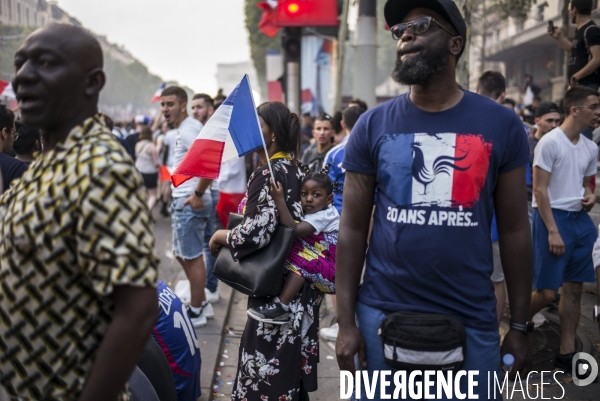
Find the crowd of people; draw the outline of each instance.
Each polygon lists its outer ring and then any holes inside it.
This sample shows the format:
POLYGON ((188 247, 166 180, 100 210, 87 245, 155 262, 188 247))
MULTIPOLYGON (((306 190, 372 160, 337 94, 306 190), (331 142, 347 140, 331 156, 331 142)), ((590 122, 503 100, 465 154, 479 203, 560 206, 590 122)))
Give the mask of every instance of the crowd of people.
MULTIPOLYGON (((224 164, 219 179, 193 178, 174 188, 169 178, 226 97, 195 94, 191 100, 183 89, 173 85, 162 90, 160 114, 153 120, 140 115, 130 124, 115 122, 98 111, 98 96, 105 83, 101 46, 90 33, 71 25, 49 25, 30 34, 16 54, 13 86, 19 100, 19 116, 0 105, 0 281, 0 369, 3 399, 70 400, 196 400, 200 395, 201 352, 196 331, 214 317, 212 303, 219 302, 218 282, 212 272, 219 251, 241 259, 268 245, 279 223, 295 229, 295 238, 285 264, 286 280, 277 298, 248 298, 248 318, 241 340, 232 400, 307 399, 316 390, 319 356, 319 309, 325 296, 332 296, 338 322, 320 330, 321 338, 335 341, 340 370, 392 370, 425 364, 447 370, 448 365, 481 373, 474 393, 489 400, 487 372, 500 372, 501 355, 511 353, 516 360, 509 376, 531 370, 532 352, 528 334, 545 320, 540 310, 558 298, 562 340, 554 358, 555 367, 571 371, 583 282, 600 282, 600 241, 598 231, 587 212, 597 203, 592 184, 597 171, 598 145, 588 137, 600 117, 599 83, 588 77, 600 67, 600 32, 589 31, 591 0, 571 0, 571 14, 585 40, 577 42, 590 57, 570 71, 571 86, 559 104, 535 98, 540 94, 530 76, 525 94, 527 105, 519 117, 506 97, 506 81, 500 72, 486 71, 479 79, 476 94, 458 87, 455 77, 456 64, 463 51, 467 27, 453 0, 435 0, 424 9, 419 0, 387 1, 383 14, 399 47, 393 79, 411 88, 410 92, 371 109, 358 98, 334 115, 295 115, 281 102, 266 102, 256 108, 265 146, 247 159, 224 164), (153 209, 160 204, 160 214, 171 218, 173 253, 189 280, 190 298, 182 301, 158 276, 158 259, 153 233, 153 209), (411 325, 413 321, 428 322, 408 341, 390 331, 377 331, 384 325, 411 325), (500 345, 499 325, 508 300, 510 329, 500 345), (434 361, 423 351, 432 347, 449 357, 434 361), (227 228, 230 212, 244 215, 240 224, 227 228), (434 339, 442 330, 451 347, 434 339)), ((549 33, 563 45, 565 38, 552 29, 549 33)), ((467 379, 459 383, 466 394, 467 379)))

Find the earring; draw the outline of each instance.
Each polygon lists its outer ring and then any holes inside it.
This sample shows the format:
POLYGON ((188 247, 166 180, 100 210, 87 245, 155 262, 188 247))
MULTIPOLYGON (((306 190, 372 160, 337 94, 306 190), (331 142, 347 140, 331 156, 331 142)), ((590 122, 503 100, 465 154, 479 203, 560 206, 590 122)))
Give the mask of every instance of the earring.
POLYGON ((273 137, 272 142, 275 142, 275 138, 274 139, 273 137))

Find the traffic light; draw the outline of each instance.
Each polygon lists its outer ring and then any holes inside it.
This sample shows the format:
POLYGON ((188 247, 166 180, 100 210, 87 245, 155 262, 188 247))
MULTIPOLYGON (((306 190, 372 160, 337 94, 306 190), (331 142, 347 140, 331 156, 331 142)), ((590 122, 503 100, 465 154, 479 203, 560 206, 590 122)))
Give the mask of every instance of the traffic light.
POLYGON ((302 37, 300 28, 286 28, 282 36, 282 46, 284 50, 284 61, 287 65, 288 62, 295 62, 299 63, 301 56, 301 43, 302 37))
POLYGON ((306 27, 329 26, 338 26, 338 9, 337 0, 279 0, 277 7, 277 20, 276 25, 280 27, 306 27))

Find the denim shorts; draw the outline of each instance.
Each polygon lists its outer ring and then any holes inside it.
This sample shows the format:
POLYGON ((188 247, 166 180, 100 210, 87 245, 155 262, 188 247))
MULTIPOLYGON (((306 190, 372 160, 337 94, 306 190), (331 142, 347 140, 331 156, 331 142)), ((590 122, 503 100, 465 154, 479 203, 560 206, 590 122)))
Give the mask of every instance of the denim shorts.
POLYGON ((533 246, 534 258, 533 281, 534 289, 557 289, 562 286, 563 282, 595 282, 595 275, 592 254, 593 246, 599 235, 595 225, 586 211, 582 210, 578 212, 569 212, 557 209, 552 209, 553 216, 565 246, 565 254, 559 258, 549 252, 548 231, 537 208, 535 208, 533 219, 533 246))
MULTIPOLYGON (((490 395, 488 398, 488 371, 493 384, 494 371, 500 378, 500 336, 498 331, 483 331, 466 327, 466 346, 467 350, 465 362, 461 370, 479 370, 479 375, 475 377, 478 385, 474 387, 474 393, 479 395, 480 399, 502 399, 499 389, 495 398, 493 390, 490 391, 490 395)), ((378 334, 378 329, 381 323, 386 316, 383 311, 357 301, 356 311, 359 328, 365 340, 367 357, 367 369, 369 373, 369 377, 373 377, 373 372, 385 370, 395 372, 384 360, 381 338, 378 334)), ((463 394, 467 394, 467 381, 464 376, 460 386, 463 394)), ((364 384, 361 392, 362 398, 358 399, 353 395, 353 400, 367 400, 364 384)), ((380 400, 380 389, 378 384, 374 398, 368 399, 380 400)), ((393 392, 394 386, 386 387, 390 396, 393 392)), ((430 392, 435 393, 435 389, 430 392)), ((449 398, 439 398, 445 400, 449 398)))
POLYGON ((200 210, 194 210, 188 203, 184 208, 183 204, 188 197, 180 197, 172 199, 172 221, 173 243, 173 251, 176 257, 180 257, 185 260, 193 260, 203 255, 205 228, 209 217, 209 213, 213 210, 212 199, 210 191, 206 191, 203 196, 204 208, 200 210))

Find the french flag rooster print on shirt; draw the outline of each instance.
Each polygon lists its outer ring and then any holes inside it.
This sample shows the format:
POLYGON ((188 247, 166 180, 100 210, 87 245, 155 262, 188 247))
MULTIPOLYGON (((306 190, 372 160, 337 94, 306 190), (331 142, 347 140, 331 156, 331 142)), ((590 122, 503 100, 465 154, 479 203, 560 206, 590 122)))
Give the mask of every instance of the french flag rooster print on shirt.
POLYGON ((381 181, 386 184, 386 192, 397 206, 430 206, 460 208, 472 208, 478 201, 487 176, 492 148, 492 144, 485 141, 482 135, 472 134, 442 133, 435 134, 417 133, 415 134, 392 134, 385 137, 381 145, 379 159, 384 164, 380 166, 381 181))

